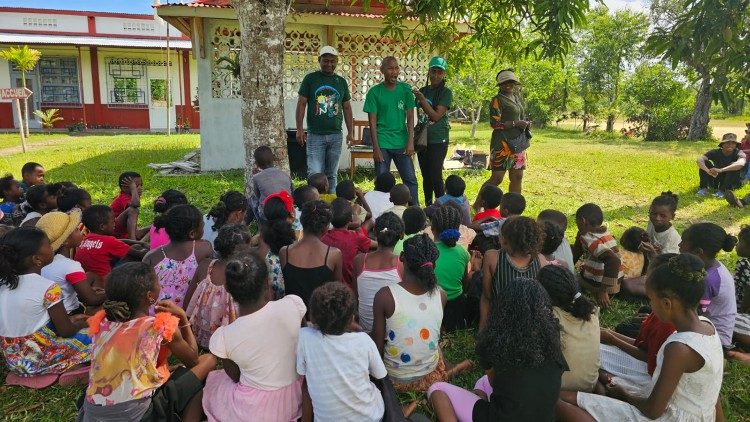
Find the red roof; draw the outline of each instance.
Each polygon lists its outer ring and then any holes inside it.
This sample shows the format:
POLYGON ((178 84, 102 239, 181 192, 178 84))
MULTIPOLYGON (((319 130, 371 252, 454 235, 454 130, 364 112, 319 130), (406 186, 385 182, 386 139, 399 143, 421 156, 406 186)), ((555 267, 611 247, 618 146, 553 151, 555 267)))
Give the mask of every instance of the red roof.
MULTIPOLYGON (((309 12, 321 14, 332 14, 345 16, 368 17, 382 17, 385 11, 385 5, 379 1, 372 1, 369 9, 365 12, 361 2, 349 0, 295 0, 293 9, 299 12, 309 12)), ((232 8, 230 0, 197 0, 187 3, 164 3, 159 6, 181 6, 194 7, 217 8, 232 8)))
POLYGON ((201 7, 224 8, 231 8, 230 0, 197 0, 191 3, 183 4, 190 7, 201 7))

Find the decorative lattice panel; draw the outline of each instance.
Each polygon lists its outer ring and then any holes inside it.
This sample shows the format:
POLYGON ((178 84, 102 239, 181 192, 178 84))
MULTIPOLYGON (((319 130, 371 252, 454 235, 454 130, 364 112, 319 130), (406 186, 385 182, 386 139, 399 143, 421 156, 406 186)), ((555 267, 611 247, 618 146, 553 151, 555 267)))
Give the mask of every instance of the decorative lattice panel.
POLYGON ((211 44, 212 49, 211 80, 212 98, 241 98, 239 74, 240 32, 238 27, 222 26, 216 27, 212 33, 211 44))
POLYGON ((337 48, 340 54, 337 72, 350 81, 352 99, 356 101, 363 101, 369 88, 381 82, 383 78, 379 70, 382 58, 391 55, 397 58, 401 69, 399 80, 417 86, 423 85, 427 77, 427 66, 430 53, 424 50, 410 49, 408 45, 376 34, 337 33, 337 48))
POLYGON ((284 66, 284 85, 283 90, 285 99, 293 99, 297 98, 297 93, 304 76, 308 73, 319 69, 318 58, 318 51, 323 46, 320 34, 302 30, 292 30, 286 32, 284 66))

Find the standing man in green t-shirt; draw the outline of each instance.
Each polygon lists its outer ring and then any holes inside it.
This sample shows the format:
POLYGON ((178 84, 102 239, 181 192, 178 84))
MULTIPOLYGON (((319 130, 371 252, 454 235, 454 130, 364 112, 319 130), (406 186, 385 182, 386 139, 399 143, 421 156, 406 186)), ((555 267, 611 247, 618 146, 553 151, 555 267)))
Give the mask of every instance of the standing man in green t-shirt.
POLYGON ((382 60, 380 69, 384 77, 384 81, 374 86, 368 90, 364 106, 364 110, 368 115, 373 145, 373 151, 376 175, 390 171, 391 161, 395 162, 396 167, 403 182, 409 189, 411 194, 411 205, 419 205, 418 190, 416 175, 412 157, 414 153, 414 116, 415 100, 411 88, 408 84, 398 81, 400 69, 396 57, 388 56, 382 60))
POLYGON ((299 89, 296 111, 296 139, 301 146, 306 146, 308 176, 317 173, 324 173, 329 181, 329 193, 334 193, 336 188, 338 167, 343 140, 342 133, 342 120, 345 119, 348 131, 347 143, 352 144, 354 130, 349 87, 344 78, 334 73, 338 59, 338 52, 332 46, 324 46, 319 53, 319 61, 320 69, 305 76, 299 89), (308 129, 306 134, 303 125, 305 113, 307 107, 307 121, 308 129))

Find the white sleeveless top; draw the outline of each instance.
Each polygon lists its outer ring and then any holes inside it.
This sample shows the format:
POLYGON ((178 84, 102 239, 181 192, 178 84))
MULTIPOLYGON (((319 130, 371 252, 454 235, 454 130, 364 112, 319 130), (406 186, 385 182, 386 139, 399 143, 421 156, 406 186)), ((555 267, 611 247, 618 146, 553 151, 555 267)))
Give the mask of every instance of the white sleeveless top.
POLYGON ((368 333, 372 331, 373 317, 373 307, 374 297, 379 290, 383 287, 399 283, 401 280, 398 270, 400 261, 397 258, 397 263, 395 267, 377 270, 367 269, 367 254, 365 254, 363 262, 363 268, 362 272, 357 278, 357 287, 359 306, 359 323, 363 330, 368 333))
POLYGON ((413 295, 398 284, 388 286, 394 299, 394 312, 392 316, 386 319, 386 341, 384 349, 384 362, 390 377, 395 381, 401 383, 407 383, 427 375, 435 369, 439 361, 439 350, 438 345, 443 314, 443 310, 440 292, 437 287, 431 294, 413 295))

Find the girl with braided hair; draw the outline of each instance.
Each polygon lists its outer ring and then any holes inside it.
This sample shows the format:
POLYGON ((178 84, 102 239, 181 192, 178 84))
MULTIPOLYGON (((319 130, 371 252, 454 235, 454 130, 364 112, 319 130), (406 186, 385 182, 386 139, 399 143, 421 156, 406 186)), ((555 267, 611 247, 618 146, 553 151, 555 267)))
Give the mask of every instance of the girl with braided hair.
POLYGON ((202 419, 201 391, 208 373, 216 367, 216 358, 210 354, 198 356, 198 347, 187 317, 183 309, 171 301, 158 301, 161 288, 153 268, 146 263, 132 262, 115 267, 109 275, 105 290, 107 298, 102 309, 88 320, 89 332, 92 337, 92 362, 88 386, 82 406, 79 410, 79 421, 124 420, 197 421, 202 419), (171 352, 183 365, 170 374, 167 358, 171 352), (150 316, 148 310, 155 305, 156 315, 150 316))
MULTIPOLYGON (((177 205, 188 204, 187 198, 185 194, 179 191, 172 189, 166 189, 154 202, 153 209, 156 216, 155 221, 172 208, 177 205)), ((148 234, 140 240, 143 242, 149 242, 149 250, 155 249, 170 243, 170 239, 164 227, 156 228, 153 223, 148 229, 148 234)))
POLYGON ((397 391, 415 391, 424 392, 433 382, 446 380, 455 374, 471 366, 471 361, 465 361, 453 367, 446 364, 439 349, 440 331, 443 315, 443 308, 447 300, 445 292, 439 288, 434 268, 438 257, 438 251, 434 243, 423 233, 404 241, 404 249, 400 258, 404 265, 401 283, 383 287, 375 296, 373 308, 374 319, 372 336, 384 361, 385 365, 397 391))
POLYGON ((574 274, 566 267, 555 265, 549 265, 540 269, 537 279, 550 297, 553 313, 560 323, 560 333, 563 354, 569 367, 562 377, 562 390, 592 392, 596 386, 599 373, 600 358, 599 349, 599 338, 600 330, 598 314, 598 309, 587 297, 582 295, 574 274))
POLYGON ((629 393, 619 384, 611 383, 606 386, 608 396, 562 391, 556 408, 558 420, 567 421, 652 421, 716 421, 719 393, 721 388, 724 362, 719 330, 707 319, 698 315, 697 308, 705 288, 706 271, 702 259, 690 254, 679 254, 650 272, 646 284, 647 295, 653 311, 660 320, 674 324, 677 330, 668 337, 658 354, 656 371, 647 396, 629 393))
POLYGON ((227 191, 220 197, 218 202, 210 209, 209 213, 204 216, 204 226, 203 239, 213 243, 216 238, 221 227, 227 224, 241 224, 245 222, 249 205, 248 199, 241 193, 237 191, 227 191))

